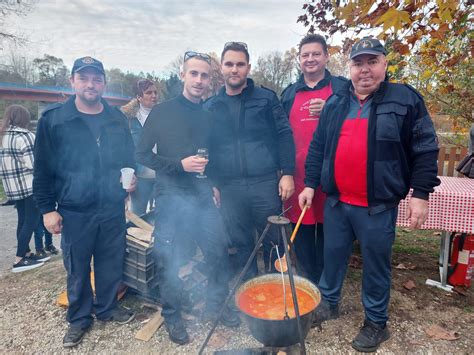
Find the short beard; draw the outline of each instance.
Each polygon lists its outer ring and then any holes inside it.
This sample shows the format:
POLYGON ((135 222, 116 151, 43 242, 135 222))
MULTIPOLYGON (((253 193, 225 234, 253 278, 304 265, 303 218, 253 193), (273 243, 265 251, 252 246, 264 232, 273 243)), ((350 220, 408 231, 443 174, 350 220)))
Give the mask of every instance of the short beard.
POLYGON ((236 84, 235 83, 231 83, 230 80, 226 80, 226 85, 233 89, 237 89, 241 88, 245 85, 247 81, 246 78, 236 84))
POLYGON ((83 95, 76 95, 79 97, 83 104, 88 106, 92 107, 96 105, 100 102, 102 97, 98 95, 95 99, 90 99, 85 97, 87 96, 83 95))

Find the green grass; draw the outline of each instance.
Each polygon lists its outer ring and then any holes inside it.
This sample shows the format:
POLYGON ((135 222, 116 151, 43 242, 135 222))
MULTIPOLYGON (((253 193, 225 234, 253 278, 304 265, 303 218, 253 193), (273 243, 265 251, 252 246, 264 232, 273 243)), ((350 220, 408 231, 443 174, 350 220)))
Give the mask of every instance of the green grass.
POLYGON ((436 232, 431 230, 418 230, 412 231, 405 229, 397 228, 397 236, 394 243, 393 250, 394 253, 412 254, 426 254, 434 256, 439 256, 440 235, 435 235, 436 232))
POLYGON ((6 197, 3 187, 1 180, 0 181, 0 200, 6 199, 6 197))
MULTIPOLYGON (((430 230, 416 230, 412 231, 404 228, 396 228, 396 236, 393 247, 393 254, 406 254, 408 255, 413 254, 418 255, 423 254, 437 257, 439 255, 440 235, 435 235, 436 231, 430 230)), ((359 243, 354 243, 354 253, 357 255, 361 255, 359 243)))
POLYGON ((362 279, 362 270, 354 269, 349 267, 347 271, 347 277, 352 280, 357 281, 363 280, 362 279))
POLYGON ((465 312, 470 313, 474 313, 474 306, 465 306, 463 309, 465 312))

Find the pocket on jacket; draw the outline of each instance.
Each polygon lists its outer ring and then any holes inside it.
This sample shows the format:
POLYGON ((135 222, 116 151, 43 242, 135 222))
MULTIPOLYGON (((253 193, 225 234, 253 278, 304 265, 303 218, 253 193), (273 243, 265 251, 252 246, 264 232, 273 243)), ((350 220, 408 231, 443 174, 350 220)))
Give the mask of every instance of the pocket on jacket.
POLYGON ((209 158, 211 163, 210 162, 210 167, 216 175, 221 176, 232 176, 237 174, 237 168, 235 165, 235 159, 236 153, 231 145, 226 144, 220 146, 217 152, 211 153, 209 158))
POLYGON ((390 160, 386 161, 374 161, 374 191, 375 199, 380 200, 391 200, 395 197, 401 197, 406 189, 404 179, 401 170, 401 165, 399 160, 390 160))
POLYGON ((377 106, 376 113, 377 118, 376 125, 376 139, 379 140, 393 141, 397 141, 397 142, 401 140, 400 133, 403 121, 407 113, 407 107, 405 106, 394 103, 390 103, 377 106))
POLYGON ((267 116, 265 111, 267 107, 268 101, 265 99, 255 99, 245 103, 244 110, 245 108, 245 122, 244 124, 246 129, 258 130, 259 129, 269 129, 270 127, 267 120, 267 116))
POLYGON ((111 171, 109 174, 106 182, 107 190, 104 197, 107 201, 120 201, 124 200, 127 194, 125 190, 120 182, 120 172, 111 171))
POLYGON ((70 205, 86 205, 92 203, 96 197, 95 194, 96 189, 96 185, 100 181, 94 181, 94 178, 92 172, 77 172, 69 175, 63 180, 62 187, 58 200, 59 204, 70 205))
POLYGON ((265 174, 270 173, 279 169, 279 165, 276 160, 275 154, 270 149, 267 142, 262 141, 258 142, 249 142, 245 143, 245 157, 246 161, 247 169, 249 176, 256 176, 265 174))

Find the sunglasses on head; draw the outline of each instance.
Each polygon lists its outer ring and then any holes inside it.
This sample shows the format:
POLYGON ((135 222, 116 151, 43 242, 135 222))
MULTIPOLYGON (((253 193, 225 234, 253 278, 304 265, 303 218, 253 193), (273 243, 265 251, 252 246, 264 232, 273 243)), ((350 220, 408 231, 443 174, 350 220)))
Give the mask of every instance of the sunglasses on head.
POLYGON ((227 42, 226 44, 225 42, 224 49, 225 49, 229 47, 238 46, 242 47, 246 50, 248 51, 248 47, 246 43, 242 42, 227 42))
POLYGON ((209 64, 211 64, 211 58, 208 54, 192 51, 186 51, 184 55, 184 62, 192 58, 197 57, 204 60, 205 61, 209 64))

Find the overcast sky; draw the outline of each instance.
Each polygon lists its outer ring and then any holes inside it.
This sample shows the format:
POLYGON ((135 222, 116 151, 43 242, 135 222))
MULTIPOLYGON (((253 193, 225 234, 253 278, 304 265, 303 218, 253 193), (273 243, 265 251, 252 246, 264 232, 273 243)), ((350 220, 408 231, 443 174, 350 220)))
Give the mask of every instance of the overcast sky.
POLYGON ((26 49, 28 58, 40 57, 45 53, 62 58, 70 69, 75 58, 87 55, 91 55, 104 62, 105 68, 117 67, 125 71, 167 72, 167 65, 187 50, 206 52, 213 51, 220 54, 224 43, 228 41, 242 41, 248 43, 252 61, 261 55, 276 50, 283 51, 295 46, 306 32, 305 28, 296 22, 298 16, 302 14, 303 0, 189 0, 185 1, 157 0, 104 0, 100 1, 80 0, 39 0, 28 16, 19 18, 9 17, 10 26, 23 33, 31 40, 26 49))

